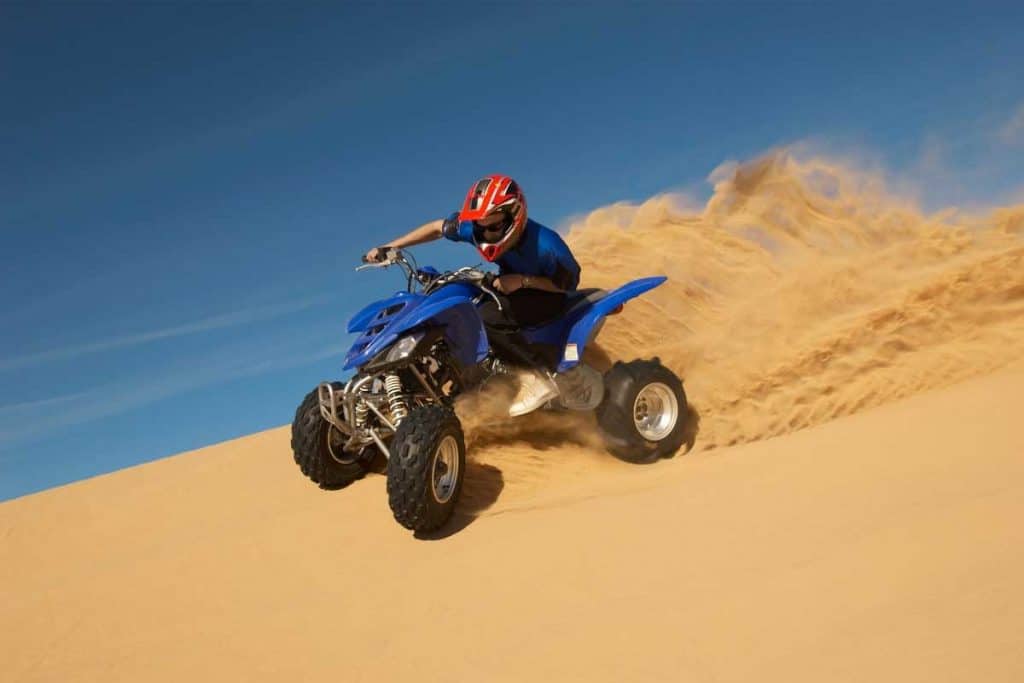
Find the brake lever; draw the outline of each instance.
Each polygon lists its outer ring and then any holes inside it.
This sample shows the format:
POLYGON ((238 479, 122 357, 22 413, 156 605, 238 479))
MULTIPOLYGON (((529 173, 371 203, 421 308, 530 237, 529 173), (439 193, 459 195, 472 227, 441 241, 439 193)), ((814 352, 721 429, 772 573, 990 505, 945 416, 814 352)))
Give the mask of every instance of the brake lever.
POLYGON ((365 254, 362 258, 362 265, 356 267, 355 270, 358 271, 373 268, 385 268, 398 262, 397 258, 400 254, 400 250, 396 248, 387 248, 384 252, 384 258, 376 262, 371 262, 367 260, 365 254))
POLYGON ((483 292, 490 296, 495 302, 499 311, 504 311, 504 308, 498 295, 493 289, 494 275, 491 273, 482 272, 482 276, 476 286, 483 292))
POLYGON ((484 291, 493 298, 497 306, 498 310, 503 312, 504 308, 499 298, 496 293, 489 289, 484 289, 484 291))

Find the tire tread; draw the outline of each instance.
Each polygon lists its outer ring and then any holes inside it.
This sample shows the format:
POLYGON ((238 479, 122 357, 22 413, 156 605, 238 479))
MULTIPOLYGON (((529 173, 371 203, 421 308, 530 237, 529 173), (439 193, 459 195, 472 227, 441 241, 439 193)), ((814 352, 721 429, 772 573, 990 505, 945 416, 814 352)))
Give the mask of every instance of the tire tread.
POLYGON ((296 411, 292 426, 291 443, 294 459, 304 474, 321 488, 327 490, 335 490, 343 488, 364 476, 367 470, 366 465, 359 460, 349 464, 339 463, 333 459, 326 447, 324 430, 330 428, 320 415, 318 393, 315 389, 304 398, 296 411))
POLYGON ((605 397, 596 410, 596 416, 604 434, 607 447, 617 457, 634 463, 647 463, 674 456, 685 440, 685 420, 687 413, 686 395, 681 380, 670 370, 662 365, 658 357, 650 359, 639 359, 627 362, 617 361, 605 375, 605 397), (633 419, 633 404, 636 396, 644 385, 657 381, 666 384, 676 393, 680 411, 678 423, 668 436, 657 442, 647 441, 637 433, 633 419))
POLYGON ((453 410, 447 406, 429 405, 415 408, 401 422, 391 443, 391 453, 387 467, 387 488, 390 507, 397 522, 406 528, 419 532, 431 531, 440 527, 449 519, 460 495, 465 473, 465 445, 461 426, 453 410), (435 451, 442 437, 450 433, 455 436, 459 444, 460 473, 454 494, 446 503, 440 504, 434 498, 430 488, 431 467, 435 451))

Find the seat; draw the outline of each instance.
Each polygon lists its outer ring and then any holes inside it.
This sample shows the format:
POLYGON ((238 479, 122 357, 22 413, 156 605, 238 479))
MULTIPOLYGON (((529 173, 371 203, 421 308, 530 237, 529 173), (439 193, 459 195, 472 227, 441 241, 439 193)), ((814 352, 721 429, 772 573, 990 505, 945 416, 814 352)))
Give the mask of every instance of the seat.
POLYGON ((581 311, 607 295, 607 291, 601 289, 590 288, 586 289, 579 289, 566 294, 565 308, 558 315, 530 326, 524 329, 538 330, 558 321, 565 321, 570 319, 581 311))
POLYGON ((607 291, 595 288, 588 288, 586 289, 580 289, 567 293, 566 298, 566 307, 564 312, 561 317, 565 318, 569 318, 580 310, 591 305, 602 298, 607 295, 607 291))

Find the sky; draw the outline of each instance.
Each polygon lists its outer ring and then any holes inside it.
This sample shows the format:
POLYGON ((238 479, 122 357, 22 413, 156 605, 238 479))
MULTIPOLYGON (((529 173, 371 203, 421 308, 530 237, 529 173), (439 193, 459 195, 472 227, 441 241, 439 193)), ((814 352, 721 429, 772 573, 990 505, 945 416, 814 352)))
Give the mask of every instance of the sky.
MULTIPOLYGON (((869 160, 914 186, 926 208, 955 203, 981 206, 1024 198, 1024 6, 1020 3, 479 3, 1 3, 0 8, 0 501, 291 422, 296 405, 320 380, 340 378, 349 315, 403 285, 395 272, 354 272, 360 253, 413 227, 457 210, 469 185, 480 175, 502 171, 515 177, 527 193, 532 217, 555 228, 596 207, 683 188, 706 193, 706 176, 724 160, 750 158, 776 146, 800 143, 869 160)), ((443 268, 479 262, 471 247, 445 243, 417 248, 418 260, 443 268)))

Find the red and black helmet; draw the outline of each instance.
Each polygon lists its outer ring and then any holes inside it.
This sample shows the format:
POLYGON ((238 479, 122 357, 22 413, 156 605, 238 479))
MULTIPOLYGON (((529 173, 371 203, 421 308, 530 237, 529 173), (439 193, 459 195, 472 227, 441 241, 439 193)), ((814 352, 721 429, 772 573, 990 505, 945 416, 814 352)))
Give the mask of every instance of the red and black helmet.
POLYGON ((476 182, 470 189, 459 215, 459 221, 472 221, 474 228, 473 232, 475 245, 486 260, 493 262, 518 241, 525 228, 527 220, 527 206, 525 196, 515 181, 508 176, 500 175, 489 175, 476 182), (504 220, 485 231, 478 221, 498 213, 504 215, 504 220))

